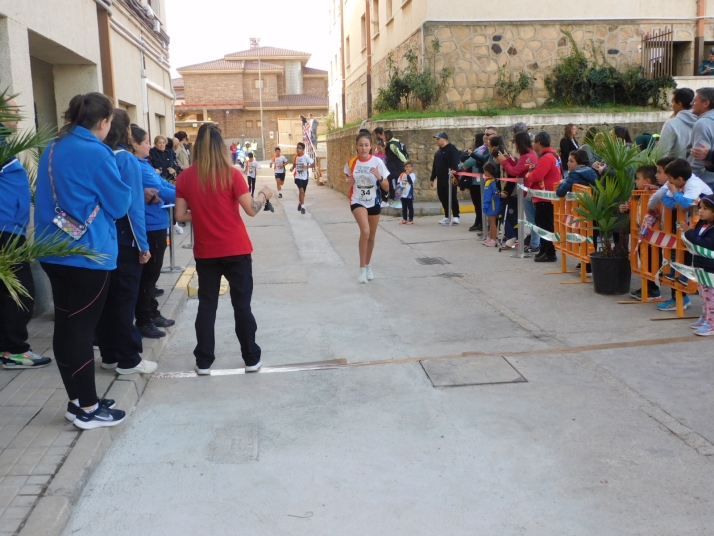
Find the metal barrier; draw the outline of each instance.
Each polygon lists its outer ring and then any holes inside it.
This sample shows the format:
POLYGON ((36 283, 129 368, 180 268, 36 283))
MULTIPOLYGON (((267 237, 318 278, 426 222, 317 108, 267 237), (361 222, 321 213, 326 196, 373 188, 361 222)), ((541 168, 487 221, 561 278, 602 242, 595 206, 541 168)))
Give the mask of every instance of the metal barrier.
MULTIPOLYGON (((697 211, 681 209, 673 210, 659 205, 657 210, 661 217, 657 223, 643 236, 641 232, 641 225, 648 221, 648 203, 654 192, 648 191, 633 191, 630 203, 630 219, 631 263, 632 273, 641 277, 642 281, 640 302, 620 302, 624 303, 648 303, 648 288, 647 281, 654 281, 664 286, 674 289, 677 312, 676 318, 685 318, 683 304, 684 294, 697 294, 697 282, 688 279, 686 284, 679 281, 658 276, 662 268, 663 260, 685 264, 685 255, 688 251, 682 240, 682 235, 678 230, 678 223, 690 219, 693 225, 699 220, 697 211)), ((666 317, 661 320, 671 319, 666 317)))
POLYGON ((192 222, 189 222, 190 226, 190 242, 191 243, 182 245, 183 250, 184 249, 192 249, 194 248, 194 244, 193 227, 192 222))
MULTIPOLYGON (((577 221, 580 217, 576 209, 580 206, 576 195, 580 193, 592 194, 591 187, 575 184, 572 192, 563 197, 553 201, 554 209, 554 225, 555 231, 560 237, 560 242, 554 242, 555 249, 561 253, 561 272, 548 272, 552 274, 567 273, 567 256, 580 261, 580 283, 588 283, 586 266, 590 261, 589 255, 597 250, 594 242, 593 223, 589 221, 577 221)), ((560 284, 571 284, 574 282, 563 282, 560 284)))
POLYGON ((185 271, 185 267, 175 265, 174 262, 175 257, 174 252, 174 232, 172 223, 174 220, 173 212, 174 210, 174 204, 166 207, 170 210, 169 233, 169 244, 170 266, 162 268, 161 271, 163 273, 177 273, 185 271))

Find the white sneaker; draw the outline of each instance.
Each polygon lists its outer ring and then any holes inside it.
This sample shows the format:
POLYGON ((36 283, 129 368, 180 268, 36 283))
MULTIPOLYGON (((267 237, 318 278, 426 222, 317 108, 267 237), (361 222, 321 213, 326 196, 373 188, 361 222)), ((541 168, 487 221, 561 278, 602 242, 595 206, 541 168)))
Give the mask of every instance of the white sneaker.
POLYGON ((112 370, 117 368, 117 363, 101 363, 101 368, 104 369, 108 370, 112 370))
POLYGON ((174 232, 176 232, 178 234, 183 234, 184 232, 183 228, 178 225, 178 223, 174 224, 174 232))
POLYGON ((117 367, 116 372, 121 375, 126 375, 135 373, 148 374, 152 373, 156 370, 158 366, 156 362, 146 360, 142 359, 142 361, 136 366, 132 368, 124 369, 117 367))
POLYGON ((372 270, 371 265, 368 265, 365 267, 366 271, 366 277, 368 281, 370 281, 374 279, 374 276, 372 270))
POLYGON ((262 366, 262 361, 260 361, 256 364, 251 366, 246 366, 245 368, 245 372, 248 373, 253 372, 257 372, 262 366))
POLYGON ((195 366, 195 370, 198 375, 210 375, 210 368, 202 369, 198 368, 198 366, 195 366))
POLYGON ((360 273, 358 279, 358 283, 365 284, 367 283, 367 273, 366 268, 360 268, 360 273))
POLYGON ((454 225, 458 225, 460 220, 459 217, 454 217, 452 220, 452 224, 454 225))
POLYGON ((447 217, 443 217, 438 223, 441 225, 447 225, 449 222, 449 218, 447 217))
POLYGON ((382 201, 381 204, 381 208, 389 208, 389 203, 385 202, 387 201, 382 201))

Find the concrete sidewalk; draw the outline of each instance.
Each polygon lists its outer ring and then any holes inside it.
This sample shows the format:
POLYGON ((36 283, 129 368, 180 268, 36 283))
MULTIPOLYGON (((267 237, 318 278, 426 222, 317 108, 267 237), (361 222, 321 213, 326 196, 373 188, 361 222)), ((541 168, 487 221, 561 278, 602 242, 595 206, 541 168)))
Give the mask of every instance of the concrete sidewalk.
MULTIPOLYGON (((0 535, 21 533, 41 535, 50 534, 62 528, 71 512, 71 505, 76 501, 92 471, 99 462, 121 427, 97 430, 84 435, 64 418, 67 398, 56 364, 41 369, 17 371, 2 370, 0 376, 0 535)), ((98 396, 117 399, 117 407, 131 413, 147 382, 147 378, 138 374, 123 376, 101 369, 97 360, 96 380, 98 396)), ((158 286, 166 291, 159 299, 161 312, 168 318, 177 317, 186 299, 186 277, 178 285, 181 273, 161 274, 158 286)), ((32 349, 39 354, 52 357, 53 313, 48 313, 31 321, 28 327, 32 349)), ((183 235, 174 235, 176 262, 190 268, 193 264, 192 250, 181 247, 190 243, 190 224, 183 235)), ((144 358, 156 361, 167 342, 168 337, 157 340, 144 339, 144 358)), ((169 265, 169 254, 167 250, 164 266, 169 265)))

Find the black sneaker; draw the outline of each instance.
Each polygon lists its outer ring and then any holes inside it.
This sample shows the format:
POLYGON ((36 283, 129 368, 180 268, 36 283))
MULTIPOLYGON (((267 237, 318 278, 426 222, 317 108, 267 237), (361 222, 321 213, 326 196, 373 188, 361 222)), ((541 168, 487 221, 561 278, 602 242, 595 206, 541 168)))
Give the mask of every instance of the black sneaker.
POLYGON ((165 332, 160 330, 153 324, 142 326, 137 326, 143 338, 159 339, 166 336, 165 332))
POLYGON ((100 404, 95 411, 88 413, 77 407, 77 415, 73 425, 81 429, 86 430, 104 427, 108 427, 118 425, 124 420, 126 413, 121 410, 110 409, 100 404))
POLYGON ((282 198, 282 193, 279 192, 278 197, 281 198, 282 198))
POLYGON ((306 211, 303 207, 301 210, 301 214, 304 214, 302 215, 306 214, 306 211))
POLYGON ((155 327, 162 328, 170 327, 175 325, 175 320, 165 318, 161 315, 160 315, 151 320, 155 327))
POLYGON ((270 202, 269 199, 266 203, 265 207, 265 211, 270 211, 274 213, 275 211, 274 207, 273 206, 270 202))
POLYGON ((475 232, 482 231, 482 227, 483 226, 474 224, 469 229, 469 231, 475 232))
POLYGON ((164 295, 165 294, 165 290, 160 288, 155 288, 155 297, 159 297, 164 295))
MULTIPOLYGON (((73 422, 76 418, 78 411, 80 408, 76 405, 70 401, 67 406, 67 410, 65 416, 68 421, 73 422)), ((99 401, 100 406, 103 406, 110 409, 114 408, 116 404, 115 400, 111 399, 103 399, 99 401)))
POLYGON ((541 249, 533 247, 529 245, 526 245, 524 248, 524 252, 526 253, 535 254, 539 254, 541 249))
POLYGON ((301 205, 302 204, 298 203, 298 207, 297 209, 300 213, 301 209, 301 205))
POLYGON ((541 255, 543 256, 539 256, 535 257, 534 261, 537 262, 556 262, 557 260, 557 256, 555 255, 541 255))

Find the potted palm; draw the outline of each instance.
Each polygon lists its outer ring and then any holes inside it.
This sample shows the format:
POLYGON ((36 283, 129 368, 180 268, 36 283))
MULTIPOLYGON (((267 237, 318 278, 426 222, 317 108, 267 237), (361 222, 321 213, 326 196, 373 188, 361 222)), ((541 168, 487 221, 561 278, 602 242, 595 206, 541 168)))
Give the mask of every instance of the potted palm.
MULTIPOLYGON (((33 262, 42 257, 80 255, 90 258, 98 262, 102 262, 102 256, 92 252, 85 247, 74 244, 67 239, 67 235, 58 230, 56 234, 37 240, 33 239, 32 233, 28 229, 26 242, 21 243, 21 235, 15 235, 0 250, 0 285, 5 285, 11 297, 22 307, 20 296, 30 297, 29 292, 21 284, 15 275, 19 264, 33 262)), ((11 95, 3 90, 0 94, 0 166, 16 158, 21 158, 28 173, 31 191, 34 198, 34 183, 36 176, 36 168, 40 153, 52 136, 52 132, 45 129, 21 132, 10 126, 24 119, 18 108, 12 102, 17 95, 11 95)))
POLYGON ((601 248, 590 256, 595 293, 612 295, 628 293, 630 288, 631 272, 629 257, 629 214, 619 212, 619 206, 629 200, 634 186, 634 169, 645 159, 653 158, 649 153, 641 154, 636 146, 629 145, 604 130, 597 133, 590 142, 589 146, 598 161, 605 165, 603 175, 592 188, 592 194, 582 193, 577 194, 579 206, 576 210, 579 217, 578 222, 591 222, 592 228, 600 233, 601 248))

